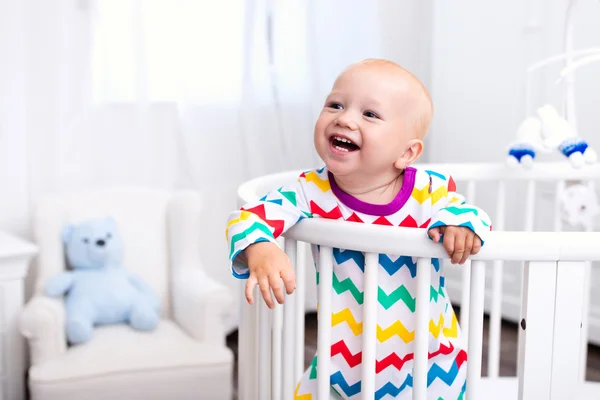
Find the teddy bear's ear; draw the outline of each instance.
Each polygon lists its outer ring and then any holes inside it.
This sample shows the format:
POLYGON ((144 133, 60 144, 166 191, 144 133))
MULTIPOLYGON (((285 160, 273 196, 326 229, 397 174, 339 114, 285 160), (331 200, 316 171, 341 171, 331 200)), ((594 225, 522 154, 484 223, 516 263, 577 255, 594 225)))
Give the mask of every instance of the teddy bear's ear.
POLYGON ((63 228, 62 235, 62 239, 65 244, 69 242, 73 231, 73 225, 69 224, 63 228))

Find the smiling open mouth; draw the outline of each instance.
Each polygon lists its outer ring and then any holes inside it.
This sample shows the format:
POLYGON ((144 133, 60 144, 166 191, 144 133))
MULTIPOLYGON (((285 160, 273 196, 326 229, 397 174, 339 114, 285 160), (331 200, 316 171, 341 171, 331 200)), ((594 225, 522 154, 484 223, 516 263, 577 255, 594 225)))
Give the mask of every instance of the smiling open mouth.
POLYGON ((338 150, 343 151, 350 152, 354 151, 359 150, 359 146, 358 146, 348 139, 336 136, 332 136, 330 139, 332 146, 338 150))

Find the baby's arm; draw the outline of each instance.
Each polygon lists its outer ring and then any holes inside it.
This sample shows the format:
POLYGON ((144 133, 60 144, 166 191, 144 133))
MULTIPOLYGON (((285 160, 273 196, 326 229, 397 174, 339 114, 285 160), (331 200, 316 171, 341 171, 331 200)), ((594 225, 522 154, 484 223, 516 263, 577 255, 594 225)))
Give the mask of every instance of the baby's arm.
POLYGON ((61 296, 69 290, 72 285, 74 280, 74 276, 73 272, 69 271, 65 271, 58 275, 51 278, 46 282, 45 287, 45 295, 52 297, 56 297, 61 296))
POLYGON ((432 176, 432 218, 428 228, 428 236, 436 242, 442 242, 453 263, 463 264, 467 259, 469 255, 477 254, 487 238, 488 233, 492 230, 490 218, 484 211, 473 205, 468 204, 464 196, 456 192, 456 185, 451 176, 444 176, 443 179, 437 176, 432 176))
POLYGON ((248 279, 246 286, 246 298, 249 303, 253 304, 252 290, 258 284, 265 301, 270 308, 274 307, 270 290, 272 289, 278 302, 283 303, 284 298, 281 280, 283 279, 287 293, 291 294, 295 288, 295 276, 289 259, 277 244, 276 239, 294 225, 304 218, 312 216, 302 187, 303 177, 297 181, 270 192, 259 200, 245 204, 241 209, 233 212, 229 215, 226 235, 229 247, 229 257, 231 264, 232 274, 238 279, 248 279))

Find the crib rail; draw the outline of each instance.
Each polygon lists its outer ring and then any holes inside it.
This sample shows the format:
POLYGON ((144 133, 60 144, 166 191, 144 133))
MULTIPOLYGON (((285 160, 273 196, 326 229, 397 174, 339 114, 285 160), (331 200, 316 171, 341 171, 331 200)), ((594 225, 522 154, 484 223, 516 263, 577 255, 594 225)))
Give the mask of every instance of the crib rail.
MULTIPOLYGON (((571 396, 580 382, 577 368, 580 346, 581 315, 572 310, 580 310, 583 303, 584 261, 600 260, 600 233, 558 232, 540 233, 496 232, 491 234, 488 243, 477 256, 473 256, 470 277, 470 323, 463 330, 468 329, 467 398, 476 400, 481 377, 485 260, 526 260, 522 313, 523 317, 519 336, 519 398, 566 398, 568 392, 571 396)), ((394 228, 315 219, 303 221, 285 234, 285 249, 292 260, 296 261, 298 242, 320 244, 319 324, 317 357, 319 361, 317 368, 319 394, 318 399, 329 399, 332 270, 333 260, 332 247, 362 251, 366 253, 364 298, 362 399, 374 399, 376 324, 376 306, 378 253, 407 254, 418 258, 417 279, 415 348, 413 382, 414 399, 426 399, 428 362, 430 258, 446 258, 443 248, 426 239, 424 229, 394 228)), ((286 298, 285 305, 276 307, 270 321, 267 306, 260 306, 258 366, 254 371, 259 371, 258 399, 291 399, 295 383, 302 373, 304 342, 300 336, 305 326, 298 316, 303 314, 303 304, 296 297, 302 297, 302 286, 297 284, 297 292, 286 298)), ((240 337, 248 337, 246 331, 240 337)))
MULTIPOLYGON (((340 220, 315 219, 306 219, 289 230, 283 235, 290 239, 323 246, 343 248, 364 252, 375 252, 393 254, 404 254, 416 257, 440 258, 446 259, 447 255, 443 247, 428 239, 425 229, 398 227, 390 227, 375 225, 348 223, 340 220)), ((600 254, 599 246, 595 245, 600 238, 600 232, 521 232, 495 231, 488 234, 490 238, 480 252, 476 255, 470 256, 470 260, 505 260, 568 261, 597 261, 600 254)))
MULTIPOLYGON (((522 261, 523 268, 518 357, 518 383, 514 395, 507 393, 500 398, 579 398, 576 394, 583 381, 587 343, 587 312, 590 262, 600 260, 600 233, 582 232, 560 232, 562 224, 557 215, 554 219, 554 232, 534 232, 536 190, 540 182, 555 182, 555 201, 556 205, 568 181, 592 181, 600 178, 600 166, 576 170, 561 163, 543 163, 530 170, 511 170, 500 164, 463 164, 427 165, 428 169, 451 173, 457 182, 467 182, 462 187, 470 203, 476 203, 476 184, 497 181, 494 229, 482 251, 462 267, 461 327, 468 344, 467 399, 489 398, 480 396, 483 320, 487 261, 491 261, 492 283, 488 369, 488 378, 499 378, 503 261, 522 261), (525 182, 523 232, 504 232, 507 186, 514 181, 525 182)), ((303 220, 287 232, 281 242, 294 265, 297 275, 297 290, 272 312, 261 301, 258 307, 243 306, 240 330, 239 391, 241 399, 292 399, 295 384, 304 370, 304 326, 305 248, 307 243, 320 245, 320 262, 318 354, 318 377, 329 377, 331 321, 330 302, 332 247, 365 252, 365 272, 362 364, 366 366, 362 378, 362 398, 373 399, 376 332, 375 316, 377 281, 377 253, 410 255, 418 259, 414 372, 414 399, 426 399, 429 287, 429 268, 423 268, 431 258, 447 258, 443 248, 427 239, 424 229, 384 227, 318 219, 303 220)), ((286 181, 296 178, 297 172, 287 172, 248 182, 237 191, 243 203, 286 181)), ((319 381, 319 399, 329 399, 329 379, 319 381)))

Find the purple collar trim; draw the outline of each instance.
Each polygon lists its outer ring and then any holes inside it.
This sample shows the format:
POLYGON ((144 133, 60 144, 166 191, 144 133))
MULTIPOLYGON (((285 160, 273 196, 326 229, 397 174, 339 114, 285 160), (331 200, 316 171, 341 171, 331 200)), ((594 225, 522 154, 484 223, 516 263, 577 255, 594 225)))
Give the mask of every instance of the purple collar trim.
POLYGON ((373 204, 362 201, 340 189, 335 180, 332 174, 328 170, 328 175, 331 188, 335 196, 344 204, 351 209, 358 212, 370 215, 381 216, 386 216, 394 214, 404 206, 408 200, 414 188, 416 170, 412 167, 407 167, 404 172, 404 177, 401 189, 393 200, 387 204, 373 204))

